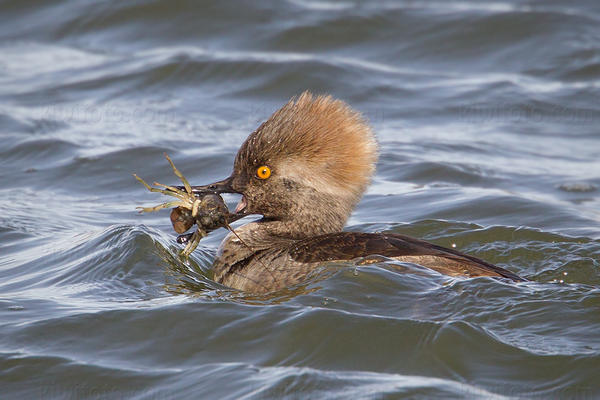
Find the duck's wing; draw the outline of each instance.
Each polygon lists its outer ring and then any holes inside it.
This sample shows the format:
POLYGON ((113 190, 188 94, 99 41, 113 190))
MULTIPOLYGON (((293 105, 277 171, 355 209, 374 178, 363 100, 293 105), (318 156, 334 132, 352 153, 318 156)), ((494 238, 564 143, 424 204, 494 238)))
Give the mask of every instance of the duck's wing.
POLYGON ((396 259, 402 261, 415 263, 451 276, 492 276, 508 278, 514 281, 524 281, 526 280, 503 268, 496 266, 478 258, 464 254, 460 252, 407 236, 393 233, 380 233, 340 232, 339 233, 327 234, 299 241, 292 245, 290 253, 293 260, 305 263, 333 261, 345 261, 372 255, 378 255, 396 259))

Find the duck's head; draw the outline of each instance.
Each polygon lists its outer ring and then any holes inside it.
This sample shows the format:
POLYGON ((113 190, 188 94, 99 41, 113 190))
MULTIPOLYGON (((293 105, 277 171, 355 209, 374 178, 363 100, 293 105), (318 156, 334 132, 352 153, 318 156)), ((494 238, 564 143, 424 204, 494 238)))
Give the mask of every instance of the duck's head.
POLYGON ((370 182, 377 159, 377 145, 372 131, 360 114, 353 110, 346 104, 329 96, 314 96, 306 91, 298 97, 292 99, 274 114, 246 139, 237 154, 232 175, 225 180, 208 185, 193 187, 197 190, 210 190, 218 193, 233 192, 242 194, 242 198, 236 209, 236 213, 261 214, 266 220, 283 222, 288 228, 290 236, 299 236, 340 231, 370 182))

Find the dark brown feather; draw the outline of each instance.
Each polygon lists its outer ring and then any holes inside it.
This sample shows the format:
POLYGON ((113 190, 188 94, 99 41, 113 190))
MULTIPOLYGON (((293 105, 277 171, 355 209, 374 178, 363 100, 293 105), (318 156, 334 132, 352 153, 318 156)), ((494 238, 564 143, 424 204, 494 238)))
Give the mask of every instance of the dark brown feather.
POLYGON ((425 241, 394 233, 378 233, 338 232, 305 239, 294 244, 290 250, 290 254, 293 260, 305 263, 332 261, 345 261, 372 255, 378 255, 392 258, 429 256, 433 260, 438 260, 439 269, 433 264, 424 266, 447 273, 449 268, 458 275, 481 276, 496 276, 503 277, 516 281, 524 281, 526 280, 503 268, 494 265, 475 257, 464 254, 454 250, 435 245, 425 241))

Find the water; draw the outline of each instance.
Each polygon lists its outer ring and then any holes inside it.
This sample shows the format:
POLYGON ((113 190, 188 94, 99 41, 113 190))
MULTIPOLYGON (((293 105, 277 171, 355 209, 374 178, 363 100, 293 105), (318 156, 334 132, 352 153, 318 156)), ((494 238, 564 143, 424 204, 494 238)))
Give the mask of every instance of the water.
MULTIPOLYGON (((597 398, 600 394, 600 162, 600 8, 596 1, 329 2, 325 1, 233 2, 138 1, 134 2, 36 1, 0 2, 0 383, 3 399, 322 398, 597 398), (486 279, 453 279, 414 267, 403 274, 387 265, 331 268, 303 285, 264 297, 236 293, 211 282, 211 263, 224 231, 211 233, 187 263, 179 258, 167 212, 138 215, 135 206, 157 204, 161 197, 147 192, 130 175, 135 172, 152 182, 176 183, 162 153, 168 153, 192 183, 205 183, 228 176, 236 149, 248 133, 292 96, 307 89, 340 97, 368 116, 381 144, 381 157, 373 184, 349 222, 348 230, 389 231, 412 235, 479 256, 532 280, 515 285, 486 279)), ((237 198, 226 198, 232 208, 237 198)))

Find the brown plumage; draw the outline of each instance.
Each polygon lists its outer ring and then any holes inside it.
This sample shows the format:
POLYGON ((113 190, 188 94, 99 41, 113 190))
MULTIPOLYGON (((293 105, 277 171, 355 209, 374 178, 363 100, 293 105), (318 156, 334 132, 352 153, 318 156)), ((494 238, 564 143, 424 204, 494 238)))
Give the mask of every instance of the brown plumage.
POLYGON ((236 172, 245 172, 249 166, 269 165, 278 172, 280 176, 300 182, 321 191, 351 197, 353 202, 357 202, 368 185, 370 178, 374 172, 377 159, 377 144, 371 129, 361 115, 350 108, 343 102, 327 96, 313 97, 309 92, 305 92, 296 99, 293 99, 276 112, 243 142, 236 158, 236 172))
POLYGON ((263 218, 240 227, 226 237, 221 245, 214 267, 216 281, 241 290, 256 292, 269 292, 300 282, 315 268, 328 262, 345 261, 372 255, 378 255, 406 262, 413 262, 449 275, 505 277, 516 281, 524 280, 509 271, 479 259, 416 239, 396 234, 342 232, 342 228, 370 182, 377 159, 377 146, 373 133, 361 115, 344 103, 329 96, 315 96, 305 92, 282 107, 245 140, 237 154, 232 175, 224 181, 194 188, 199 191, 209 189, 216 192, 235 192, 243 194, 236 211, 240 214, 261 214, 263 218))

